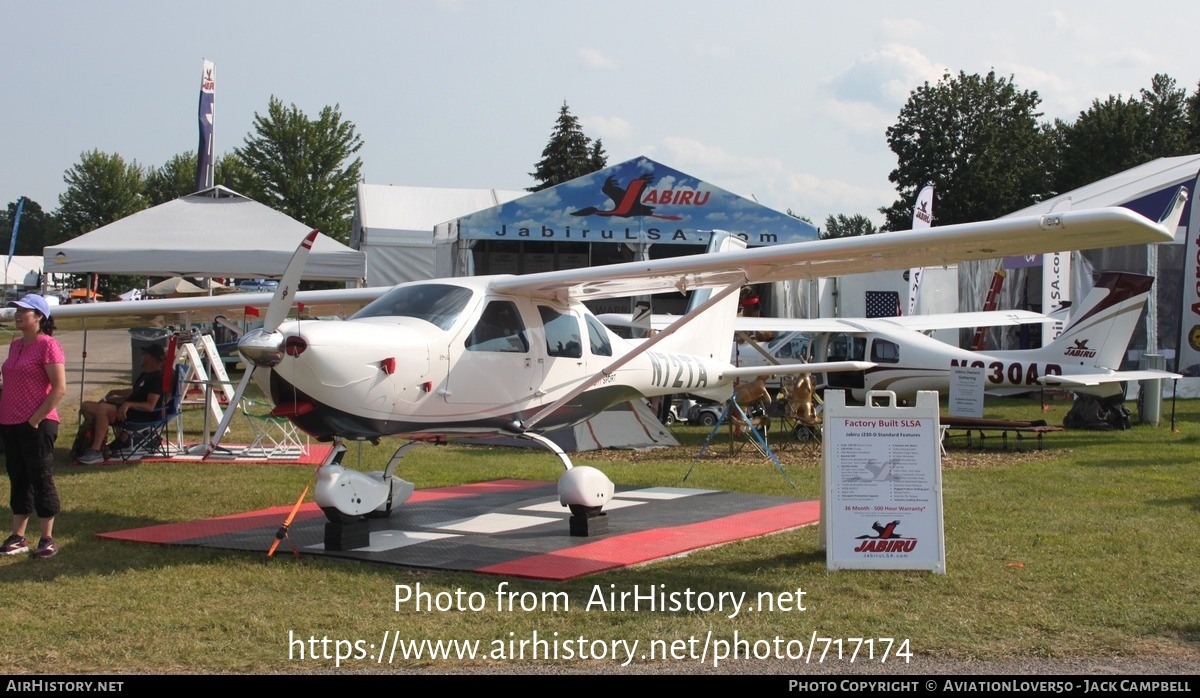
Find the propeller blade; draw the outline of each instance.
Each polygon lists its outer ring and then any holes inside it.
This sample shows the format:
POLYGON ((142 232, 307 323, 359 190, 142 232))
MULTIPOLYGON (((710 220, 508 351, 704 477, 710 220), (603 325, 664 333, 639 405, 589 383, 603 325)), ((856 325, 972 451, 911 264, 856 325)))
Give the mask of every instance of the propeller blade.
POLYGON ((263 327, 267 333, 274 332, 286 317, 291 306, 292 300, 295 296, 297 286, 313 244, 318 234, 318 230, 312 230, 304 239, 294 253, 281 279, 265 315, 263 327))
MULTIPOLYGON (((273 334, 287 316, 309 254, 319 231, 313 229, 301 242, 290 260, 266 312, 262 332, 254 334, 259 336, 273 334)), ((236 410, 240 407, 240 402, 257 366, 250 356, 243 353, 246 363, 246 370, 233 395, 219 425, 206 449, 205 458, 211 455, 218 447, 236 410)), ((251 335, 247 335, 242 341, 251 339, 251 335)))
POLYGON ((242 378, 236 388, 233 396, 228 403, 222 418, 208 445, 203 458, 207 459, 218 447, 236 411, 240 406, 240 402, 255 370, 254 364, 248 363, 242 378))

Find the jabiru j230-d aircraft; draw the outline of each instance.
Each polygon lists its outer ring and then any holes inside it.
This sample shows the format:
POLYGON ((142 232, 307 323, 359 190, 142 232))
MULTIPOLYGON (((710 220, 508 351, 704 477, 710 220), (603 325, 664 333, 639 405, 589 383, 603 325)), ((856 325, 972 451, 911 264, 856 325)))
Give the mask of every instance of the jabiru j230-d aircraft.
MULTIPOLYGON (((613 484, 598 469, 573 466, 568 456, 539 432, 579 422, 614 404, 634 398, 688 392, 727 400, 738 377, 761 373, 761 368, 739 369, 728 362, 738 294, 742 285, 811 277, 953 263, 1011 255, 1171 241, 1173 231, 1126 209, 1096 209, 860 237, 797 243, 748 250, 732 238, 716 253, 525 275, 438 279, 373 291, 378 298, 345 321, 285 319, 294 300, 317 304, 363 291, 295 292, 314 232, 300 245, 268 306, 263 327, 242 337, 238 349, 249 364, 267 369, 274 409, 319 440, 374 440, 390 436, 412 439, 398 450, 384 472, 361 473, 331 461, 320 468, 315 498, 332 521, 386 514, 408 497, 414 486, 394 474, 404 452, 416 442, 468 435, 513 435, 538 442, 555 452, 566 471, 559 480, 559 500, 577 516, 597 514, 612 496, 613 484), (625 341, 603 327, 582 301, 696 289, 712 289, 710 298, 652 339, 625 341)), ((54 313, 61 326, 104 325, 104 316, 158 317, 259 303, 248 294, 204 299, 178 299, 65 306, 54 313)))
MULTIPOLYGON (((1108 271, 1099 275, 1094 288, 1073 312, 1071 322, 1053 342, 1036 350, 972 351, 931 338, 925 331, 1053 321, 1051 317, 1025 311, 1002 311, 882 318, 833 318, 811 319, 737 318, 736 331, 779 333, 762 347, 765 357, 747 347, 740 350, 738 364, 744 368, 757 366, 760 372, 770 372, 776 363, 863 361, 873 364, 870 368, 813 376, 817 389, 845 389, 853 399, 862 402, 869 391, 892 391, 899 399, 913 399, 918 391, 935 390, 945 394, 950 388, 952 370, 957 366, 981 369, 985 390, 1003 393, 1036 390, 1044 386, 1066 389, 1080 395, 1110 398, 1122 394, 1120 383, 1139 380, 1179 378, 1178 374, 1154 370, 1120 371, 1120 365, 1152 287, 1152 276, 1108 271)), ((656 315, 653 325, 664 322, 656 315)))

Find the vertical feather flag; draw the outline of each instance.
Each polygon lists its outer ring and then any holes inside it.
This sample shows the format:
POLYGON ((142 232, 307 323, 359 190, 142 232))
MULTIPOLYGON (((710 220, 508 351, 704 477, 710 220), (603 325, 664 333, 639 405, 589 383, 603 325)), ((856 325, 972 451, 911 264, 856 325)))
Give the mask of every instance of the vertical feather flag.
MULTIPOLYGON (((933 206, 933 195, 934 189, 933 185, 927 185, 920 191, 914 210, 912 225, 912 230, 926 229, 931 226, 933 206)), ((908 315, 915 315, 917 303, 919 297, 921 278, 924 267, 915 267, 910 269, 909 280, 909 290, 908 315)))
POLYGON ((203 59, 202 79, 198 110, 199 130, 199 143, 197 153, 196 192, 212 187, 214 183, 214 163, 213 142, 215 111, 215 91, 214 62, 203 59))
MULTIPOLYGON (((19 197, 14 217, 11 237, 7 260, 6 264, 11 264, 11 260, 14 255, 15 248, 19 227, 20 220, 22 215, 24 201, 24 197, 19 197)), ((7 267, 6 265, 5 283, 7 286, 7 267)))

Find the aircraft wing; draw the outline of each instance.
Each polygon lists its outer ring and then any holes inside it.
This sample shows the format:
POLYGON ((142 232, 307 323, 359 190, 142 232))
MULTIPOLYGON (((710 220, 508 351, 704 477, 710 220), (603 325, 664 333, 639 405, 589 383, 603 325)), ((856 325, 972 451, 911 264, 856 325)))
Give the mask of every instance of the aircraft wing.
POLYGON ((1020 310, 1003 310, 904 316, 874 319, 879 322, 884 322, 915 331, 1001 326, 1047 323, 1056 322, 1055 318, 1036 312, 1020 310))
POLYGON ((1000 257, 1124 245, 1171 242, 1175 223, 1160 225, 1126 208, 1100 208, 897 232, 847 238, 821 240, 704 255, 698 255, 515 276, 495 280, 491 287, 499 293, 526 294, 547 298, 590 300, 740 284, 750 284, 922 266, 935 266, 1000 257))
MULTIPOLYGON (((799 332, 822 333, 860 333, 877 329, 877 323, 915 331, 1042 323, 1054 322, 1054 318, 1030 311, 1011 310, 1007 311, 986 311, 877 318, 868 320, 874 327, 869 327, 860 319, 838 318, 785 318, 739 317, 735 320, 734 329, 740 332, 799 332)), ((630 327, 635 326, 629 315, 617 313, 607 313, 597 316, 604 324, 614 327, 630 327)), ((659 314, 651 317, 650 328, 661 330, 677 320, 679 316, 659 314)))
POLYGON ((876 367, 877 363, 861 361, 836 361, 830 362, 796 363, 730 368, 722 372, 722 377, 748 378, 764 375, 785 375, 809 373, 864 371, 876 367))
POLYGON ((1117 371, 1105 373, 1087 374, 1074 374, 1067 376, 1049 375, 1039 378, 1039 383, 1072 386, 1095 386, 1107 383, 1126 382, 1145 380, 1166 379, 1180 379, 1181 375, 1164 371, 1154 370, 1132 370, 1130 371, 1117 371))
MULTIPOLYGON (((207 321, 220 314, 232 321, 241 321, 246 307, 258 308, 264 312, 274 294, 273 293, 238 293, 210 296, 63 305, 54 307, 52 312, 57 328, 63 330, 127 328, 139 326, 160 327, 169 325, 182 326, 190 322, 207 321)), ((304 304, 306 316, 347 315, 377 298, 388 289, 384 287, 303 291, 296 294, 296 301, 304 304)), ((0 322, 11 322, 15 309, 7 308, 0 310, 0 322)))

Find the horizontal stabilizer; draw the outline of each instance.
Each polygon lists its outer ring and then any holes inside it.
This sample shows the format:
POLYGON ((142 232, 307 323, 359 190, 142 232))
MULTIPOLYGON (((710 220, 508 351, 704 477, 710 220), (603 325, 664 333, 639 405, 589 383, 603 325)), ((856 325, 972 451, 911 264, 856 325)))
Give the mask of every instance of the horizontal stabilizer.
POLYGON ((1129 371, 1118 371, 1107 373, 1085 374, 1073 374, 1069 376, 1051 375, 1044 376, 1039 379, 1039 383, 1054 385, 1061 384, 1071 386, 1094 386, 1111 383, 1161 379, 1180 379, 1181 375, 1164 371, 1152 370, 1133 370, 1129 371))

